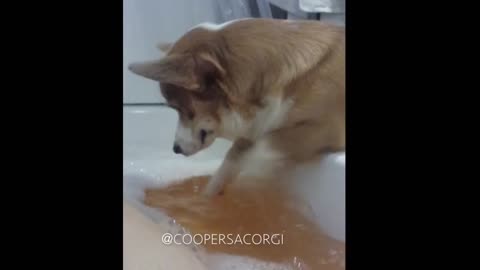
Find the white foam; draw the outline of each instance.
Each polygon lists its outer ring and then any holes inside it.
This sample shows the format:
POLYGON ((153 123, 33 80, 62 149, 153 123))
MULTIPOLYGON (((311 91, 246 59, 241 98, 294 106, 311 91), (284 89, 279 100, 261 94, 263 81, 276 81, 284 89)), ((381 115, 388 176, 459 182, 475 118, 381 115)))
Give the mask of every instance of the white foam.
MULTIPOLYGON (((215 254, 213 255, 209 255, 206 261, 205 261, 208 268, 212 270, 292 270, 296 269, 290 266, 285 264, 281 264, 261 261, 247 257, 226 255, 224 254, 215 254)), ((298 269, 302 268, 297 268, 298 269)))
MULTIPOLYGON (((166 215, 160 211, 146 206, 142 203, 145 189, 160 187, 173 183, 173 181, 195 175, 210 174, 220 165, 221 159, 215 160, 200 161, 191 159, 180 158, 170 158, 154 161, 148 160, 124 161, 124 171, 128 172, 124 175, 124 199, 156 223, 169 224, 171 233, 184 233, 185 231, 166 215)), ((225 254, 206 254, 202 248, 198 247, 192 246, 192 250, 197 254, 198 258, 208 266, 208 269, 217 270, 285 270, 302 269, 275 263, 262 261, 247 257, 227 255, 225 254)))
POLYGON ((241 19, 237 19, 225 22, 221 24, 217 24, 209 22, 205 22, 195 26, 190 30, 197 28, 202 28, 211 31, 217 31, 222 29, 229 25, 239 21, 247 20, 251 18, 239 18, 241 19))

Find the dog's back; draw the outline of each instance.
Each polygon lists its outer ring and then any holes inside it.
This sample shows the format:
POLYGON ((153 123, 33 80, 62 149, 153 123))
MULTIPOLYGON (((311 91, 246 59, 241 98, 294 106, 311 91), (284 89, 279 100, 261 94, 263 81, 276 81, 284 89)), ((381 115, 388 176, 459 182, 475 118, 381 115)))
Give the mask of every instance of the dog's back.
POLYGON ((289 21, 265 19, 248 19, 234 22, 222 27, 197 27, 187 34, 175 44, 172 53, 180 53, 202 51, 214 56, 226 75, 220 84, 229 97, 229 108, 223 115, 241 115, 242 125, 236 125, 236 117, 224 117, 227 127, 229 122, 234 123, 231 130, 225 129, 225 134, 234 141, 241 137, 244 142, 237 142, 230 151, 225 164, 238 163, 236 171, 229 165, 223 166, 213 180, 212 187, 221 174, 230 175, 244 174, 253 177, 265 175, 268 179, 273 173, 278 173, 291 165, 309 160, 330 152, 341 151, 345 149, 345 35, 344 28, 315 21, 289 21), (243 125, 247 128, 234 128, 243 125))
MULTIPOLYGON (((321 107, 319 103, 326 103, 334 91, 342 101, 345 90, 345 35, 343 27, 312 21, 290 21, 266 19, 244 19, 219 27, 200 26, 193 29, 177 42, 170 53, 185 53, 208 52, 216 57, 220 65, 227 75, 223 83, 232 98, 243 106, 261 105, 265 98, 295 98, 295 107, 306 110, 309 103, 316 104, 316 108, 321 107)), ((318 110, 312 113, 319 117, 318 110)), ((241 110, 247 108, 237 108, 241 110)))

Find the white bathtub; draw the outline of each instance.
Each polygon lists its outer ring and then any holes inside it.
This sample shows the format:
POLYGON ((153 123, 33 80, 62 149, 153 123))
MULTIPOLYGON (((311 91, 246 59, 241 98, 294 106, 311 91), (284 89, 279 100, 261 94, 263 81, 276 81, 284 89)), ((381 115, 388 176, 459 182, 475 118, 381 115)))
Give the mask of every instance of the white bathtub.
MULTIPOLYGON (((220 164, 231 142, 223 140, 217 140, 211 147, 188 158, 174 154, 172 150, 174 134, 176 126, 177 114, 171 109, 158 106, 124 106, 124 181, 133 186, 138 179, 155 181, 159 183, 165 182, 171 179, 188 176, 193 174, 212 173, 220 164)), ((345 241, 345 153, 331 154, 322 162, 308 165, 298 168, 295 185, 291 188, 294 190, 309 202, 315 214, 318 225, 331 236, 339 240, 345 241)), ((130 191, 127 186, 124 192, 126 197, 131 197, 130 191)))

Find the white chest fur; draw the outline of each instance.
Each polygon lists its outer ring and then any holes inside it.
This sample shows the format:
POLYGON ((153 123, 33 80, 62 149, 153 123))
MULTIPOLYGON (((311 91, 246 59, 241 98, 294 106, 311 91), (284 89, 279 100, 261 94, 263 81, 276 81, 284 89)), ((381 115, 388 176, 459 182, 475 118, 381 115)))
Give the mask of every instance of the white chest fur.
POLYGON ((255 115, 252 119, 245 119, 238 113, 234 111, 227 112, 223 117, 222 124, 222 135, 228 139, 233 140, 239 137, 249 138, 250 139, 255 140, 268 132, 281 126, 285 120, 289 111, 293 105, 293 101, 289 99, 285 100, 278 98, 266 98, 265 107, 257 111, 255 115))

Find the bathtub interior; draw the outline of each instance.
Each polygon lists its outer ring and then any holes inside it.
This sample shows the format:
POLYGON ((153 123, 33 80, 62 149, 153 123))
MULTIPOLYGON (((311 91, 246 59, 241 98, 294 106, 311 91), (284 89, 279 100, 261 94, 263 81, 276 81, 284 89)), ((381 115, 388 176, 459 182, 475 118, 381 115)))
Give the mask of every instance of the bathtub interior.
MULTIPOLYGON (((218 139, 208 148, 188 158, 173 153, 172 148, 177 119, 177 113, 168 108, 159 106, 124 106, 124 199, 135 205, 148 216, 155 220, 166 219, 163 215, 141 205, 140 201, 144 187, 160 186, 165 185, 176 179, 180 179, 188 176, 213 173, 220 165, 231 143, 225 140, 218 139)), ((296 180, 291 189, 304 198, 314 212, 317 223, 324 231, 332 237, 345 242, 345 153, 337 153, 329 156, 323 161, 305 165, 296 170, 296 180)), ((220 266, 227 261, 218 259, 217 269, 227 269, 225 265, 220 266)), ((233 265, 235 258, 231 258, 228 262, 233 265)), ((247 263, 243 259, 235 265, 247 263)), ((257 269, 270 269, 266 265, 265 267, 257 269)), ((212 261, 217 257, 211 257, 212 261)))

